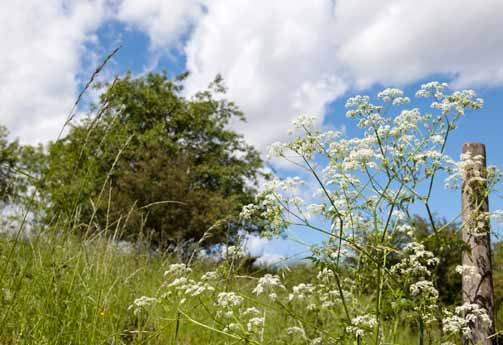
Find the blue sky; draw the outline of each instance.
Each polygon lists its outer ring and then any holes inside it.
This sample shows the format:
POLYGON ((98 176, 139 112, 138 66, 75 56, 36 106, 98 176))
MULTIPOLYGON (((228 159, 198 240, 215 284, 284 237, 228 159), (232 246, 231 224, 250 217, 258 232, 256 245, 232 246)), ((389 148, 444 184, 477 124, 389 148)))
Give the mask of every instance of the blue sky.
MULTIPOLYGON (((412 96, 422 82, 433 80, 447 81, 456 88, 474 88, 485 101, 485 109, 466 116, 447 147, 447 154, 458 158, 463 141, 479 141, 487 144, 489 164, 503 164, 502 135, 503 85, 503 2, 496 0, 421 1, 325 0, 272 1, 258 0, 27 0, 0 2, 0 35, 3 39, 0 49, 0 122, 8 127, 12 135, 27 143, 45 142, 55 138, 82 84, 105 55, 120 43, 122 48, 100 77, 105 80, 129 71, 135 74, 164 70, 172 77, 188 69, 192 73, 186 84, 187 97, 205 87, 217 73, 222 74, 229 89, 228 96, 244 109, 248 124, 234 124, 235 128, 262 152, 272 142, 285 139, 292 120, 301 113, 317 114, 322 125, 347 129, 348 136, 352 134, 351 124, 345 117, 344 98, 358 93, 374 95, 384 87, 399 87, 412 96)), ((256 252, 272 256, 294 253, 302 248, 287 241, 266 242, 252 238, 250 247, 256 252)), ((440 189, 432 203, 438 215, 452 217, 460 207, 459 194, 440 189)), ((503 203, 493 197, 490 208, 503 208, 503 203)), ((319 237, 311 236, 309 240, 316 241, 319 237)))

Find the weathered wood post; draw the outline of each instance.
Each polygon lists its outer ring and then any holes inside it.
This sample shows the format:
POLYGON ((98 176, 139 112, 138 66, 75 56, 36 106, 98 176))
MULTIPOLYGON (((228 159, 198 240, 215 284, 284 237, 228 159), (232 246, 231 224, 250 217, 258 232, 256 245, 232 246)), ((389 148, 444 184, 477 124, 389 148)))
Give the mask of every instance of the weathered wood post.
POLYGON ((462 192, 462 217, 463 223, 462 238, 471 250, 463 252, 462 263, 464 268, 462 277, 463 299, 465 303, 477 304, 485 309, 492 322, 491 327, 483 327, 477 322, 472 322, 470 326, 472 333, 471 337, 464 340, 465 344, 474 344, 487 345, 492 344, 492 340, 487 338, 494 333, 494 303, 491 264, 489 209, 487 187, 486 154, 485 145, 480 143, 464 143, 462 153, 470 156, 473 164, 468 164, 463 175, 462 192))

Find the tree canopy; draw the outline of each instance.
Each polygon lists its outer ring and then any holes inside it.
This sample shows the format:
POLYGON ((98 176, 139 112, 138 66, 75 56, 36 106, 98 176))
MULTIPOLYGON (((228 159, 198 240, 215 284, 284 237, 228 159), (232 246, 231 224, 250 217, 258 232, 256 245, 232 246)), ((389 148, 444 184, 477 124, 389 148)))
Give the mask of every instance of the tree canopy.
POLYGON ((108 231, 128 240, 146 239, 155 246, 165 247, 190 239, 200 240, 210 228, 205 241, 207 245, 230 239, 241 229, 252 231, 261 230, 255 225, 238 223, 237 217, 243 205, 251 202, 261 173, 262 161, 257 151, 243 140, 243 136, 228 128, 231 120, 244 120, 243 114, 235 104, 223 98, 225 90, 218 76, 208 89, 188 98, 183 95, 183 84, 186 74, 171 81, 165 74, 150 74, 136 78, 129 74, 110 83, 98 86, 104 91, 92 114, 72 127, 66 136, 50 144, 41 171, 43 183, 38 187, 43 191, 44 223, 63 221, 82 227, 83 231, 108 231))

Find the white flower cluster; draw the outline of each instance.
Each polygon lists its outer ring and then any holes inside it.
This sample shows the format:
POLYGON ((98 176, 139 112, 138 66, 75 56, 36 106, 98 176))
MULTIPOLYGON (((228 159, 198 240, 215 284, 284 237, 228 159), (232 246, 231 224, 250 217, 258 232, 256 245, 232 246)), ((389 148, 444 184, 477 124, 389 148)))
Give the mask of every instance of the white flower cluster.
POLYGON ((227 309, 231 309, 238 306, 242 304, 244 298, 240 296, 233 292, 220 292, 217 297, 215 304, 216 303, 219 307, 227 309))
POLYGON ((408 97, 403 97, 404 94, 402 90, 395 88, 389 88, 380 92, 377 96, 383 100, 385 102, 392 102, 393 105, 405 104, 410 102, 410 98, 408 97))
POLYGON ((307 283, 301 283, 292 287, 292 293, 290 293, 288 298, 290 301, 294 300, 298 300, 302 301, 315 292, 315 288, 316 287, 311 284, 307 283))
POLYGON ((206 281, 214 281, 218 279, 218 275, 217 272, 213 271, 208 271, 203 274, 203 276, 201 276, 201 280, 206 281))
POLYGON ((273 300, 277 299, 277 294, 275 293, 275 289, 286 289, 284 285, 282 284, 280 279, 278 275, 265 274, 263 277, 259 278, 259 281, 256 287, 251 291, 257 295, 260 295, 264 293, 268 293, 269 298, 273 300))
POLYGON ((445 83, 441 83, 437 81, 433 81, 428 83, 422 84, 420 90, 416 92, 416 97, 423 97, 427 98, 430 97, 434 97, 437 99, 442 99, 444 96, 443 92, 447 87, 448 89, 448 84, 444 82, 445 83))
POLYGON ((357 337, 362 337, 368 332, 372 330, 377 324, 376 319, 374 315, 367 314, 356 317, 351 320, 351 325, 346 327, 346 332, 351 333, 357 337))
MULTIPOLYGON (((419 108, 404 109, 410 101, 403 91, 395 88, 386 89, 378 94, 377 104, 373 104, 370 97, 358 95, 347 100, 347 116, 355 121, 361 136, 347 139, 341 132, 333 131, 322 132, 316 128, 316 118, 305 115, 294 122, 294 133, 304 132, 287 143, 276 143, 270 146, 269 154, 287 160, 301 168, 301 174, 310 176, 317 186, 308 190, 299 177, 268 180, 262 185, 254 203, 242 207, 241 219, 251 223, 257 218, 266 225, 265 236, 278 235, 292 227, 302 227, 322 232, 326 237, 320 248, 312 248, 312 259, 320 269, 315 279, 289 287, 281 274, 264 274, 250 290, 250 297, 229 290, 229 279, 251 279, 249 277, 226 275, 225 286, 219 276, 221 269, 204 274, 199 281, 192 279, 193 272, 183 264, 171 265, 165 274, 170 278, 165 287, 180 298, 179 303, 208 291, 214 296, 215 319, 219 328, 246 343, 263 343, 266 314, 287 311, 281 341, 291 337, 292 344, 333 344, 342 339, 357 337, 356 341, 372 333, 375 338, 386 337, 388 323, 381 321, 391 313, 384 305, 388 302, 395 317, 412 316, 434 328, 440 316, 439 293, 431 280, 432 271, 440 260, 415 239, 415 229, 410 219, 411 207, 420 206, 430 211, 429 204, 434 178, 440 170, 450 174, 446 184, 455 185, 470 174, 470 181, 494 183, 503 177, 496 168, 489 167, 483 174, 473 172, 481 157, 463 156, 458 163, 444 154, 446 141, 465 111, 482 107, 483 103, 471 90, 449 92, 446 83, 432 82, 422 85, 416 96, 432 98, 431 108, 426 113, 419 108), (370 309, 362 303, 361 294, 367 294, 378 303, 370 309), (400 260, 388 269, 390 258, 400 260), (316 328, 307 328, 315 316, 316 328), (261 310, 266 303, 278 307, 261 310), (328 323, 332 334, 323 331, 328 323), (412 242, 398 246, 404 239, 412 242)), ((447 341, 452 333, 469 334, 473 322, 487 326, 489 321, 484 309, 475 304, 467 304, 444 316, 442 325, 447 341)), ((480 212, 471 220, 476 229, 486 228, 489 213, 480 212)), ((221 255, 233 258, 241 255, 241 247, 227 247, 221 255)), ((474 273, 472 266, 459 266, 458 273, 474 273)), ((266 320, 278 320, 274 315, 266 320)), ((497 212, 494 217, 503 219, 497 212)), ((212 308, 204 305, 206 312, 212 308)))
POLYGON ((310 115, 302 115, 293 121, 293 124, 294 128, 299 129, 310 129, 314 128, 316 119, 316 116, 310 115))
POLYGON ((233 292, 219 292, 215 304, 218 308, 217 317, 221 318, 225 326, 223 329, 224 332, 228 332, 236 334, 240 334, 246 332, 255 336, 261 336, 264 328, 265 317, 261 314, 263 313, 255 307, 249 307, 245 309, 240 308, 244 305, 244 298, 233 292))
POLYGON ((489 328, 492 324, 491 318, 488 315, 486 310, 477 304, 470 303, 466 303, 461 306, 455 308, 455 314, 445 311, 446 316, 443 320, 443 331, 448 334, 458 334, 460 333, 467 337, 471 336, 472 329, 476 326, 483 329, 489 328))
POLYGON ((241 246, 236 246, 230 245, 232 246, 223 246, 221 250, 222 256, 225 259, 233 259, 240 258, 246 256, 246 254, 244 250, 241 246))
POLYGON ((168 289, 168 291, 162 294, 161 298, 167 298, 173 295, 174 291, 180 298, 179 303, 184 304, 188 298, 198 296, 206 292, 212 292, 216 289, 211 285, 208 282, 213 275, 215 275, 215 272, 207 272, 201 279, 201 281, 197 281, 188 277, 192 270, 191 268, 182 263, 180 264, 174 264, 170 265, 167 271, 165 271, 164 275, 173 279, 167 281, 162 285, 168 289))
MULTIPOLYGON (((215 291, 214 287, 206 282, 196 281, 183 277, 175 279, 175 280, 167 286, 173 288, 180 291, 186 297, 193 297, 198 296, 207 291, 215 291)), ((182 303, 186 300, 182 299, 182 303)))
POLYGON ((416 296, 420 295, 426 298, 430 298, 432 297, 436 299, 439 295, 438 290, 434 287, 432 282, 427 280, 422 280, 415 283, 410 286, 410 292, 412 296, 416 296))
POLYGON ((293 337, 303 339, 307 339, 304 328, 302 327, 297 326, 293 326, 288 328, 287 329, 287 334, 293 337))
POLYGON ((410 242, 405 247, 403 251, 404 257, 395 265, 391 267, 391 272, 400 274, 402 275, 423 277, 431 275, 430 268, 431 268, 438 264, 439 260, 435 257, 433 253, 425 249, 423 244, 415 242, 410 242))
POLYGON ((133 303, 128 308, 128 310, 133 310, 134 315, 137 315, 147 307, 152 305, 158 302, 158 299, 153 297, 142 296, 142 297, 135 299, 133 303))
POLYGON ((339 289, 335 283, 334 274, 329 268, 324 268, 318 272, 317 277, 318 282, 316 284, 306 283, 301 283, 293 286, 291 292, 287 297, 290 302, 303 305, 308 311, 332 310, 341 305, 342 299, 348 301, 352 301, 352 296, 350 292, 344 289, 339 289))
POLYGON ((261 317, 252 317, 254 318, 250 318, 247 323, 247 328, 248 332, 255 333, 261 332, 264 327, 264 324, 265 318, 261 317))
POLYGON ((472 184, 480 182, 484 183, 488 180, 486 177, 481 175, 481 169, 478 169, 481 163, 480 162, 483 157, 481 156, 474 156, 469 152, 460 154, 460 161, 455 161, 449 158, 447 159, 447 163, 449 163, 448 172, 451 174, 446 178, 445 183, 446 187, 455 190, 460 189, 462 181, 466 179, 466 188, 471 188, 472 184), (473 175, 468 179, 469 174, 473 175))
POLYGON ((463 278, 464 281, 468 281, 474 279, 478 280, 477 281, 481 279, 481 276, 479 272, 477 267, 472 265, 457 265, 455 269, 457 273, 461 274, 463 278))
POLYGON ((168 269, 164 273, 165 276, 171 275, 178 276, 183 276, 192 272, 192 269, 188 267, 184 264, 182 263, 178 263, 180 264, 171 264, 168 269))

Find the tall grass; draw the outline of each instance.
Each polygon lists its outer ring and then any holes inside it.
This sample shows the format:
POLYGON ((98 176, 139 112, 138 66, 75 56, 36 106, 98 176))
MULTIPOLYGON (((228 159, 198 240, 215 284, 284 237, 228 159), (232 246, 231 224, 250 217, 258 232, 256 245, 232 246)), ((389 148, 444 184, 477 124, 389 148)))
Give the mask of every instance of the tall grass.
MULTIPOLYGON (((215 314, 214 296, 207 295, 184 306, 185 316, 166 305, 150 309, 143 313, 136 314, 128 308, 138 296, 156 296, 165 279, 163 274, 169 264, 176 260, 171 256, 154 255, 142 250, 125 251, 106 238, 99 236, 85 241, 60 233, 52 233, 29 239, 21 239, 15 243, 13 236, 1 235, 0 240, 1 281, 0 306, 0 344, 225 344, 236 344, 235 340, 206 327, 215 323, 211 315, 215 314), (193 312, 207 308, 207 312, 193 312)), ((265 331, 265 344, 291 344, 294 338, 278 338, 277 334, 283 333, 289 315, 271 310, 265 331)), ((254 272, 245 272, 228 280, 229 290, 240 292, 247 298, 257 298, 249 294, 264 271, 258 270, 254 272)), ((298 265, 285 274, 285 285, 290 286, 315 279, 315 270, 308 266, 298 265)), ((192 265, 194 275, 200 275, 216 266, 213 262, 197 261, 192 265)), ((403 331, 397 343, 405 343, 410 335, 410 331, 403 331)), ((266 305, 266 301, 252 301, 266 305)))
POLYGON ((135 329, 127 309, 132 299, 139 294, 148 294, 158 287, 162 279, 164 260, 137 253, 129 254, 111 246, 108 241, 98 237, 86 242, 80 242, 70 236, 59 235, 40 236, 33 240, 23 240, 13 244, 13 239, 4 236, 0 240, 0 255, 2 263, 0 325, 0 344, 114 344, 127 343, 129 329, 135 329), (10 261, 6 257, 13 250, 10 261))

